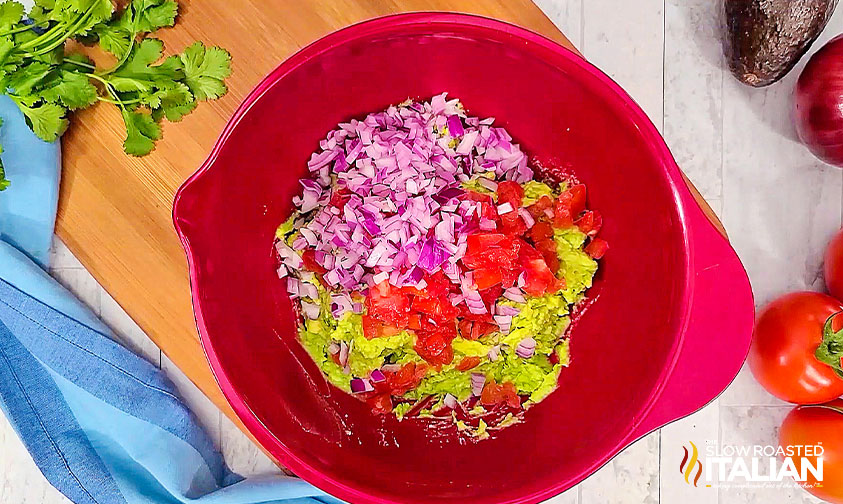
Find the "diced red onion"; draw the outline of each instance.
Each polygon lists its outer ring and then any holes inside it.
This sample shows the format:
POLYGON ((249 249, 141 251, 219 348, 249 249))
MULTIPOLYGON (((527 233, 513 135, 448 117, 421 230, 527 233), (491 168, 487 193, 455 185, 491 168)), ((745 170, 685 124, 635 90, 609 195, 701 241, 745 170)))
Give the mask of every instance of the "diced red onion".
POLYGON ((511 327, 512 320, 512 316, 506 315, 495 315, 493 318, 498 325, 502 333, 506 334, 510 331, 511 327))
POLYGON ((338 360, 341 367, 346 367, 348 363, 349 353, 349 347, 346 342, 342 341, 340 344, 340 348, 338 360))
POLYGON ((301 301, 301 307, 303 315, 308 319, 313 320, 319 318, 320 313, 321 309, 319 304, 312 303, 305 301, 301 301))
POLYGON ((368 379, 354 378, 350 382, 350 386, 352 393, 362 393, 369 392, 375 390, 371 383, 368 379))
POLYGON ((473 395, 478 396, 482 393, 486 380, 485 375, 480 373, 471 373, 471 386, 473 395))
POLYGON ((528 210, 524 208, 519 208, 519 214, 524 221, 528 229, 533 227, 535 224, 535 220, 528 210))
POLYGON ((492 361, 497 361, 500 356, 500 347, 499 345, 495 345, 489 350, 488 354, 488 358, 492 361))
POLYGON ((458 401, 456 397, 449 393, 444 396, 443 401, 443 405, 449 408, 454 409, 458 406, 458 401))
POLYGON ((371 372, 370 377, 370 378, 373 383, 378 383, 383 382, 387 379, 386 378, 382 371, 378 369, 376 369, 371 372))
POLYGON ((499 215, 503 215, 513 211, 514 209, 510 203, 506 202, 502 204, 497 206, 497 211, 499 215))
POLYGON ((488 190, 493 191, 497 191, 498 183, 493 180, 486 177, 480 177, 476 180, 481 186, 488 190))
POLYGON ((515 302, 520 303, 526 303, 526 299, 523 293, 520 288, 512 287, 507 289, 503 292, 503 296, 508 299, 515 302))
POLYGON ((524 358, 528 358, 532 357, 535 351, 536 347, 536 343, 535 339, 531 337, 527 337, 522 340, 516 347, 515 352, 518 356, 524 358))
POLYGON ((334 355, 338 354, 340 350, 340 346, 339 344, 335 342, 331 342, 327 349, 329 355, 334 355))

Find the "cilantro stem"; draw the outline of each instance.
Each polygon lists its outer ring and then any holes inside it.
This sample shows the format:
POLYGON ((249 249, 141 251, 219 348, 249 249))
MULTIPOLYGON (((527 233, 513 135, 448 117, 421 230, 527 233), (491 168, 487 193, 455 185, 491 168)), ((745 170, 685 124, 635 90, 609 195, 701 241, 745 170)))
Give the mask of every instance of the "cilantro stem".
POLYGON ((95 70, 96 66, 86 63, 79 61, 78 61, 71 59, 64 59, 63 62, 73 64, 89 70, 95 70))
POLYGON ((38 37, 27 42, 21 44, 16 48, 19 50, 25 49, 29 49, 50 40, 54 39, 56 34, 62 32, 60 31, 67 26, 67 22, 59 22, 52 28, 43 34, 38 36, 38 37))
POLYGON ((14 29, 3 32, 0 32, 0 37, 3 37, 20 33, 28 31, 38 27, 38 23, 32 23, 34 24, 24 26, 14 29))

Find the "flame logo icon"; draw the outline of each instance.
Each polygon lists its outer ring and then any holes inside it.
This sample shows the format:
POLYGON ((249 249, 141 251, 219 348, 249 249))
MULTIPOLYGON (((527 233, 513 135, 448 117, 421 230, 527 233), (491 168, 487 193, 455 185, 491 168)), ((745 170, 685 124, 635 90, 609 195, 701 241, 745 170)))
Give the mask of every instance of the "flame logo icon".
POLYGON ((698 459, 698 450, 695 444, 689 441, 692 448, 691 452, 683 445, 684 455, 680 465, 680 473, 684 475, 684 479, 686 483, 691 484, 690 477, 696 471, 693 481, 693 485, 696 487, 702 474, 702 467, 701 463, 698 459))

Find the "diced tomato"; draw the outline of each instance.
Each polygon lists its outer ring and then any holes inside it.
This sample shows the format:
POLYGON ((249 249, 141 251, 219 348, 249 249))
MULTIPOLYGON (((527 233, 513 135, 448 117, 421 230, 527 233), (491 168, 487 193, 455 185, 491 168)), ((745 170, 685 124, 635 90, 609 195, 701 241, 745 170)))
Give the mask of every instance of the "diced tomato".
POLYGON ((481 202, 489 204, 493 204, 493 200, 492 196, 488 194, 484 194, 469 190, 465 192, 463 198, 470 201, 481 202))
POLYGON ((489 248, 484 251, 466 255, 461 259, 466 268, 473 269, 477 269, 485 267, 498 267, 496 268, 508 267, 517 260, 519 247, 516 242, 511 242, 505 247, 493 247, 489 248))
MULTIPOLYGON (((459 313, 458 309, 452 305, 448 299, 443 297, 432 297, 424 298, 416 297, 412 303, 412 310, 419 312, 428 316, 436 322, 441 324, 454 319, 459 313)), ((409 316, 412 317, 414 313, 409 316)))
POLYGON ((559 260, 556 242, 550 239, 546 239, 536 242, 536 248, 541 254, 547 265, 552 272, 557 272, 559 268, 559 260))
POLYGON ((527 234, 530 239, 535 243, 548 239, 553 237, 554 232, 552 227, 548 222, 538 221, 534 225, 527 234))
POLYGON ((436 332, 430 333, 416 332, 416 343, 414 347, 417 353, 426 361, 430 364, 436 366, 449 364, 453 361, 454 355, 453 349, 448 339, 444 336, 442 332, 436 332))
POLYGON ((339 351, 338 353, 331 354, 330 358, 331 356, 332 361, 338 365, 340 365, 339 351))
POLYGON ((503 288, 499 285, 495 285, 493 286, 479 291, 480 296, 487 308, 490 308, 495 301, 501 296, 503 292, 503 288))
POLYGON ((306 270, 311 271, 319 275, 322 275, 328 271, 325 268, 316 262, 315 255, 315 250, 311 249, 306 249, 308 250, 303 251, 302 256, 303 265, 306 270))
POLYGON ((519 257, 522 263, 523 263, 525 259, 536 259, 542 257, 540 253, 536 249, 530 245, 525 241, 519 239, 519 257))
POLYGON ((400 329, 394 325, 388 324, 368 314, 364 314, 362 317, 362 325, 364 336, 369 339, 392 336, 396 335, 400 333, 400 329))
POLYGON ((554 217, 553 221, 555 227, 562 229, 570 228, 573 224, 572 199, 572 194, 569 190, 559 195, 555 204, 554 217))
POLYGON ((512 268, 501 269, 502 276, 501 287, 505 289, 514 286, 520 274, 520 269, 516 267, 512 268))
POLYGON ((529 294, 536 297, 541 296, 553 288, 556 278, 543 258, 528 259, 524 258, 522 262, 524 277, 524 283, 523 290, 529 294))
POLYGON ((512 382, 506 382, 500 385, 497 384, 494 379, 488 379, 481 393, 480 403, 486 406, 492 406, 500 404, 506 404, 513 407, 520 407, 521 402, 516 388, 512 382))
POLYGON ((384 281, 370 289, 367 301, 368 313, 377 318, 400 327, 405 327, 407 323, 410 304, 409 296, 402 289, 392 286, 386 279, 384 281))
POLYGON ((480 217, 490 220, 495 221, 499 218, 496 207, 493 203, 489 203, 481 202, 481 210, 480 217))
POLYGON ((605 254, 609 247, 608 243, 604 240, 600 238, 594 238, 583 250, 591 257, 595 259, 601 259, 605 254))
POLYGON ((346 204, 350 199, 351 195, 351 191, 344 187, 339 188, 333 190, 329 204, 343 210, 346 204))
POLYGON ((577 184, 567 190, 571 195, 570 204, 570 208, 572 216, 576 217, 585 210, 586 200, 586 186, 583 184, 577 184))
POLYGON ((383 414, 390 413, 393 408, 392 400, 390 394, 378 394, 368 399, 367 402, 372 409, 376 414, 383 414))
POLYGON ((486 335, 496 331, 498 328, 495 324, 477 320, 464 319, 459 322, 459 326, 460 334, 463 338, 471 340, 477 340, 486 335))
POLYGON ((433 297, 441 297, 446 296, 450 291, 452 283, 451 282, 442 270, 438 270, 435 274, 426 274, 424 278, 427 284, 427 286, 424 291, 426 295, 433 297))
POLYGON ((475 286, 478 290, 484 290, 500 284, 502 280, 502 274, 500 268, 481 268, 473 271, 473 279, 475 286))
POLYGON ((422 363, 418 364, 411 362, 403 365, 397 372, 384 372, 393 395, 399 396, 402 395, 418 386, 429 368, 427 364, 422 363))
POLYGON ((549 209, 553 209, 554 205, 554 200, 550 196, 544 195, 539 198, 534 204, 529 206, 528 209, 532 216, 538 220, 546 217, 545 210, 549 209))
POLYGON ((522 217, 515 211, 512 211, 501 216, 501 224, 498 228, 509 236, 521 236, 528 230, 527 226, 522 217))
POLYGON ((579 230, 591 237, 595 236, 599 231, 602 226, 602 217, 597 211, 586 211, 575 223, 579 230))
POLYGON ((477 232, 469 235, 466 240, 466 254, 473 254, 482 252, 493 246, 497 245, 506 239, 505 235, 500 233, 486 232, 477 232))
POLYGON ((460 371, 466 371, 475 367, 480 364, 481 360, 480 357, 472 356, 468 356, 462 358, 460 362, 457 364, 456 369, 460 371))
POLYGON ((498 183, 497 192, 497 202, 499 205, 505 203, 510 203, 514 210, 521 207, 524 194, 524 190, 520 184, 512 181, 503 181, 498 183))

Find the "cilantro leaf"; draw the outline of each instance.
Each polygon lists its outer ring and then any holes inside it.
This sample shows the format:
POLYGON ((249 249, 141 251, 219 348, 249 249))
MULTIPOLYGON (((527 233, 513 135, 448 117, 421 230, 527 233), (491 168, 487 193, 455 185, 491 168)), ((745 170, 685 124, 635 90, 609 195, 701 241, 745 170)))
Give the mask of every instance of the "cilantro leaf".
POLYGON ((229 52, 217 47, 206 48, 201 42, 196 42, 184 50, 180 57, 184 66, 185 82, 198 100, 216 99, 228 92, 223 80, 231 74, 230 62, 231 58, 229 52))
POLYGON ((97 35, 100 46, 106 51, 119 57, 125 54, 130 50, 131 40, 131 33, 126 29, 121 28, 115 25, 107 24, 100 24, 94 28, 94 33, 97 35))
POLYGON ((0 30, 5 31, 9 29, 13 26, 21 22, 24 12, 24 7, 20 2, 9 0, 3 3, 0 3, 0 30))
POLYGON ((134 156, 143 156, 151 152, 154 148, 154 142, 161 138, 161 129, 150 114, 126 110, 124 109, 122 113, 127 131, 127 136, 123 145, 125 152, 134 156))
POLYGON ((65 117, 66 113, 66 109, 59 105, 52 103, 44 103, 40 105, 32 106, 17 100, 13 97, 22 111, 34 133, 40 138, 49 142, 55 141, 67 128, 68 122, 65 117))
POLYGON ((192 112, 197 106, 197 102, 191 99, 191 100, 182 104, 171 102, 166 100, 162 100, 162 104, 160 108, 154 109, 152 113, 154 118, 158 120, 165 117, 168 121, 175 122, 181 121, 183 117, 192 112))
POLYGON ((161 28, 174 26, 176 18, 178 14, 178 3, 173 0, 134 0, 132 3, 136 13, 136 32, 141 33, 151 33, 161 28))
POLYGON ((112 74, 119 77, 150 81, 150 82, 172 80, 178 80, 183 74, 179 64, 175 63, 174 58, 168 58, 160 65, 151 65, 161 58, 163 50, 163 42, 153 38, 147 38, 134 46, 130 55, 123 65, 112 74))
POLYGON ((27 95, 31 93, 32 89, 42 83, 50 73, 51 69, 49 65, 42 62, 35 61, 25 66, 19 68, 8 76, 4 83, 7 88, 11 88, 17 96, 22 96, 27 95))
POLYGON ((61 103, 70 110, 78 109, 88 107, 97 101, 97 90, 86 75, 65 70, 60 72, 59 77, 54 85, 44 90, 42 95, 45 100, 51 102, 61 103))

